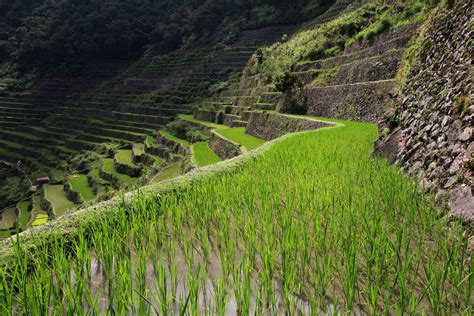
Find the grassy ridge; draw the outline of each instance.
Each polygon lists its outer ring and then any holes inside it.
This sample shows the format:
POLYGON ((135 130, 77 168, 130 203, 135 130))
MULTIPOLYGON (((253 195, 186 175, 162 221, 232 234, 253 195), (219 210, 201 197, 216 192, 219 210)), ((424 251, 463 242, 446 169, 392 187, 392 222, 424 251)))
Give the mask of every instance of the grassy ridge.
MULTIPOLYGON (((37 268, 33 274, 28 273, 21 252, 13 267, 13 282, 3 282, 0 298, 0 311, 7 314, 13 305, 20 306, 20 312, 35 313, 49 310, 79 312, 86 306, 91 312, 113 308, 117 313, 129 312, 149 315, 155 307, 160 314, 210 312, 222 314, 236 306, 240 314, 278 312, 321 312, 334 305, 344 311, 360 311, 370 313, 393 311, 417 314, 422 312, 439 314, 472 313, 473 264, 467 251, 467 239, 461 226, 454 222, 447 228, 448 219, 439 215, 429 199, 420 198, 416 185, 385 161, 369 159, 377 128, 371 124, 347 123, 346 127, 303 133, 274 144, 270 152, 249 161, 235 172, 203 179, 175 193, 159 197, 141 196, 132 202, 126 212, 124 208, 114 217, 108 217, 87 227, 92 233, 87 237, 80 230, 75 245, 77 260, 72 259, 60 239, 50 250, 36 252, 37 268), (83 276, 84 282, 72 282, 71 270, 83 276), (101 261, 102 273, 91 268, 91 261, 101 261), (209 289, 214 292, 213 299, 199 303, 209 289), (101 278, 101 282, 95 286, 89 281, 101 278), (19 296, 9 296, 17 288, 19 296), (99 299, 105 299, 105 306, 99 305, 99 299)), ((0 270, 0 283, 4 272, 0 270)))

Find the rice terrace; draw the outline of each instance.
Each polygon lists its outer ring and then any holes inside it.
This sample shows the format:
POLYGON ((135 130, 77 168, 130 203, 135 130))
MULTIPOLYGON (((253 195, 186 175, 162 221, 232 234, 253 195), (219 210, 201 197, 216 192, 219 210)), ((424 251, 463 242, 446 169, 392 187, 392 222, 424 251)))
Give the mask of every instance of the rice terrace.
POLYGON ((474 315, 474 176, 473 34, 474 26, 472 0, 361 0, 233 1, 211 0, 84 1, 6 0, 0 3, 0 315, 474 315))

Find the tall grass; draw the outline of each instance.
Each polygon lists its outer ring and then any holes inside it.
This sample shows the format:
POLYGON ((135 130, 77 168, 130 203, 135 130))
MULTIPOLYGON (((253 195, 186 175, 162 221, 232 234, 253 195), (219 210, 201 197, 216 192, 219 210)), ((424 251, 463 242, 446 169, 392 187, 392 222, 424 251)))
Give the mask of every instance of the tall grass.
POLYGON ((269 152, 251 161, 234 172, 201 180, 186 188, 164 196, 139 196, 127 206, 118 206, 117 216, 97 221, 86 227, 81 227, 72 242, 63 236, 27 255, 17 244, 17 260, 0 272, 0 313, 43 314, 79 313, 142 314, 212 314, 237 313, 242 314, 348 312, 410 314, 428 313, 443 314, 472 314, 473 265, 468 248, 468 236, 461 225, 439 214, 429 197, 420 197, 417 186, 385 161, 369 159, 376 133, 376 126, 348 122, 346 126, 301 134, 275 144, 269 152))

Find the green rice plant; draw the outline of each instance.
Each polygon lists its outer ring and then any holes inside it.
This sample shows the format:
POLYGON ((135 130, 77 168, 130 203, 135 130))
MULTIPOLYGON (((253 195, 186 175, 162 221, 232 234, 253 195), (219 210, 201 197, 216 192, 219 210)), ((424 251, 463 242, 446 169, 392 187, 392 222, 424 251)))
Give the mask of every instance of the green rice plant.
POLYGON ((275 314, 320 313, 472 314, 473 274, 472 251, 469 247, 470 232, 460 223, 439 212, 431 195, 421 195, 415 180, 407 177, 386 161, 371 157, 373 142, 377 135, 376 125, 340 121, 337 127, 301 133, 277 141, 264 153, 218 175, 193 179, 192 185, 170 183, 172 191, 158 191, 150 196, 138 192, 129 200, 108 205, 107 217, 96 213, 74 227, 68 227, 68 235, 51 235, 51 240, 39 242, 31 253, 24 251, 21 237, 16 242, 14 259, 0 269, 0 312, 26 314, 100 313, 119 314, 185 314, 238 313, 275 314))

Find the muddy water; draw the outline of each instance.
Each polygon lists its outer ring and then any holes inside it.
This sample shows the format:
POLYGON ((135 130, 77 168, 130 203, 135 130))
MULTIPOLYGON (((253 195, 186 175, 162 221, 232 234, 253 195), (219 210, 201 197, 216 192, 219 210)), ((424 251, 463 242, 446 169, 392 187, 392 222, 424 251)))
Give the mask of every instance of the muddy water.
MULTIPOLYGON (((187 312, 211 315, 219 314, 217 310, 217 292, 221 291, 223 284, 228 293, 224 295, 226 302, 225 315, 241 315, 236 293, 237 287, 234 281, 234 277, 230 276, 223 283, 223 273, 219 256, 214 253, 206 263, 201 256, 194 254, 190 269, 182 252, 178 250, 173 258, 161 257, 158 263, 167 268, 166 285, 166 290, 168 294, 169 309, 167 313, 172 314, 180 314, 188 299, 187 312), (193 286, 193 278, 199 280, 198 294, 190 298, 193 286), (176 274, 174 281, 170 274, 170 262, 175 262, 176 274)), ((113 289, 109 295, 109 285, 102 261, 95 256, 94 252, 91 252, 91 274, 90 285, 93 296, 97 298, 99 310, 107 312, 111 299, 115 299, 113 289)), ((275 298, 273 306, 266 308, 261 305, 262 297, 258 295, 259 289, 259 283, 255 275, 250 282, 250 292, 247 298, 249 313, 253 314, 281 315, 289 312, 285 309, 281 290, 277 282, 273 282, 273 291, 275 298)), ((156 269, 157 262, 148 259, 146 265, 146 297, 147 305, 152 306, 151 311, 163 314, 161 303, 163 299, 163 288, 160 284, 160 272, 156 269)), ((292 299, 292 314, 313 314, 309 303, 295 295, 292 299)), ((134 265, 132 275, 134 288, 137 289, 139 276, 136 272, 137 260, 135 256, 132 260, 134 265)), ((331 305, 324 311, 319 310, 317 314, 339 314, 340 312, 331 305)), ((133 299, 135 307, 139 306, 140 302, 144 298, 135 292, 133 299)), ((240 283, 245 281, 240 279, 240 283)))

